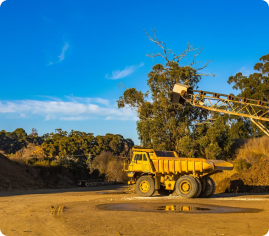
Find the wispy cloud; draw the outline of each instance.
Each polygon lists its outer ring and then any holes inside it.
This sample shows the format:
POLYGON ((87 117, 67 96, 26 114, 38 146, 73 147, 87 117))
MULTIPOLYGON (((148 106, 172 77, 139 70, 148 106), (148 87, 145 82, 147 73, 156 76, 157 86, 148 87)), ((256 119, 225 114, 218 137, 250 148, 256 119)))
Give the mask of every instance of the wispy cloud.
POLYGON ((36 95, 36 97, 38 97, 51 100, 60 101, 61 101, 61 99, 57 97, 53 96, 45 95, 36 95))
POLYGON ((27 100, 5 101, 0 101, 0 114, 5 115, 16 118, 24 119, 34 117, 41 117, 46 121, 51 120, 74 121, 86 120, 90 119, 117 120, 136 120, 137 118, 136 112, 129 108, 117 109, 116 103, 105 99, 99 98, 85 98, 68 96, 66 101, 60 100, 49 100, 45 101, 35 100, 27 100))
POLYGON ((117 70, 113 71, 111 76, 108 74, 106 74, 105 78, 115 80, 123 78, 128 76, 135 72, 137 69, 144 66, 143 62, 139 64, 141 65, 136 66, 138 65, 128 66, 124 68, 126 69, 121 70, 117 70))
POLYGON ((72 95, 70 96, 64 96, 68 99, 72 101, 76 101, 77 103, 77 101, 90 103, 95 103, 102 104, 108 106, 110 105, 110 101, 106 99, 98 98, 100 97, 94 98, 90 98, 76 97, 72 95))
POLYGON ((249 76, 251 74, 255 72, 252 68, 242 67, 241 67, 239 71, 240 72, 245 76, 249 76))
POLYGON ((70 116, 68 117, 60 117, 60 120, 67 121, 76 121, 87 120, 90 118, 86 116, 70 116))
POLYGON ((63 47, 61 53, 58 57, 58 60, 55 62, 50 62, 48 65, 48 66, 59 63, 65 59, 65 54, 69 47, 69 43, 67 42, 66 42, 63 47))
POLYGON ((65 59, 65 53, 69 47, 69 44, 67 43, 66 42, 63 48, 62 47, 62 51, 61 54, 57 57, 59 58, 59 62, 60 62, 65 59))

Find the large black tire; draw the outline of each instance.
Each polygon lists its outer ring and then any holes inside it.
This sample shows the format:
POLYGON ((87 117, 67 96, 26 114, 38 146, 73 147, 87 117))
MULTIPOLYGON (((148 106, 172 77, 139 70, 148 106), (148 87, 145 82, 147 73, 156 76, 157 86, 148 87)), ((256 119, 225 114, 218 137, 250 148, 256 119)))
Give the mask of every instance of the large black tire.
POLYGON ((136 191, 140 196, 145 197, 149 197, 153 195, 155 191, 155 186, 153 178, 149 176, 142 176, 137 180, 136 184, 136 188, 135 186, 136 191))
POLYGON ((175 188, 176 189, 176 193, 180 196, 184 198, 191 198, 195 197, 198 191, 198 184, 196 180, 193 176, 182 176, 177 180, 175 188))
POLYGON ((208 198, 212 196, 215 192, 216 187, 215 184, 214 180, 210 177, 206 177, 205 182, 205 186, 202 191, 200 195, 201 198, 208 198))
POLYGON ((199 178, 195 178, 197 182, 198 186, 198 190, 196 194, 195 198, 198 198, 200 195, 202 191, 202 186, 201 182, 199 178))

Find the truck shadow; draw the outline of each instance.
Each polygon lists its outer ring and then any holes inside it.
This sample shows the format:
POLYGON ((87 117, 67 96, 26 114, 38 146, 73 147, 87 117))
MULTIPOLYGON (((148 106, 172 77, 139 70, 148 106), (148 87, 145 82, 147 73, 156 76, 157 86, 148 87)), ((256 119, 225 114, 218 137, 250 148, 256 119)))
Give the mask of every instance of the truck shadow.
POLYGON ((0 192, 0 198, 3 197, 12 196, 27 195, 42 194, 46 194, 65 193, 74 193, 87 192, 106 191, 115 191, 119 192, 119 194, 127 188, 128 185, 124 184, 115 184, 113 185, 100 186, 92 187, 77 187, 73 188, 57 189, 42 189, 28 190, 8 191, 4 191, 0 192))
MULTIPOLYGON (((44 189, 26 190, 8 191, 4 191, 0 192, 0 198, 3 197, 12 196, 27 195, 44 194, 67 193, 90 193, 96 192, 96 194, 122 194, 127 189, 128 185, 126 184, 116 184, 112 185, 103 186, 89 187, 77 187, 73 188, 55 189, 44 189)), ((246 185, 240 180, 236 180, 231 183, 230 187, 225 190, 228 192, 214 194, 210 199, 227 198, 235 198, 241 196, 249 196, 253 195, 258 196, 264 196, 268 195, 269 199, 269 186, 246 185)), ((169 196, 160 195, 155 193, 151 198, 160 199, 169 196)), ((138 194, 129 194, 139 198, 138 194)), ((180 198, 174 194, 172 197, 180 198)))

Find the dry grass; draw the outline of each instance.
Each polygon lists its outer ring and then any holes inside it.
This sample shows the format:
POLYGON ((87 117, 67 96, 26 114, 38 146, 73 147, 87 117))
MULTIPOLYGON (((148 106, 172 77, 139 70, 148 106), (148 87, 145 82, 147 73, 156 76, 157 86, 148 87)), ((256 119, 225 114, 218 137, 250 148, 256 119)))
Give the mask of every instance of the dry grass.
POLYGON ((35 152, 38 146, 34 144, 30 143, 31 144, 28 144, 27 148, 23 148, 15 153, 16 154, 9 154, 8 156, 10 160, 22 163, 29 159, 31 159, 33 156, 33 152, 35 152))
POLYGON ((259 160, 262 157, 264 157, 268 159, 269 155, 269 137, 265 136, 262 136, 264 137, 250 139, 246 141, 246 142, 241 148, 237 149, 236 154, 236 158, 237 160, 242 159, 252 164, 259 160))
POLYGON ((244 140, 243 139, 237 140, 236 141, 233 151, 235 152, 235 158, 233 162, 234 166, 234 170, 232 171, 223 171, 222 173, 218 173, 212 176, 217 185, 221 181, 226 178, 230 178, 233 174, 237 173, 241 173, 248 170, 254 163, 256 163, 255 165, 259 164, 258 161, 260 161, 262 157, 268 160, 269 160, 269 137, 265 136, 262 137, 244 140))
POLYGON ((93 169, 98 169, 100 173, 101 174, 105 174, 107 181, 113 181, 126 183, 128 180, 127 174, 121 169, 123 169, 122 160, 113 156, 114 155, 110 152, 107 152, 103 151, 99 156, 95 157, 95 158, 92 164, 93 169))

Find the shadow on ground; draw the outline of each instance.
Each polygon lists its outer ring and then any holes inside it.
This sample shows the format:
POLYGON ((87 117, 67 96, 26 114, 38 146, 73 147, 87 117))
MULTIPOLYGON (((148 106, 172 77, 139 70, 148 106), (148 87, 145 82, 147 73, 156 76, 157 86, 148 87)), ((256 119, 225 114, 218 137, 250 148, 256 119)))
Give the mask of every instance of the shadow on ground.
MULTIPOLYGON (((78 187, 74 188, 56 189, 48 189, 28 190, 8 191, 4 191, 0 192, 0 198, 2 197, 13 196, 25 195, 44 194, 67 193, 76 192, 94 192, 99 191, 100 195, 103 194, 120 194, 125 191, 128 187, 128 185, 124 184, 116 184, 114 185, 101 186, 93 187, 78 187)), ((241 186, 241 191, 243 192, 230 192, 214 194, 211 198, 225 198, 229 197, 230 198, 242 196, 252 196, 250 195, 260 196, 269 195, 269 186, 251 186, 241 185, 237 183, 235 186, 241 186), (246 192, 242 191, 246 189, 246 192)), ((156 194, 151 197, 152 198, 163 198, 164 196, 156 194)), ((136 194, 131 194, 129 195, 134 195, 138 197, 140 197, 136 194)), ((172 196, 176 198, 179 196, 172 196)))
POLYGON ((78 192, 90 192, 99 191, 118 190, 122 190, 126 188, 127 188, 128 185, 122 184, 117 184, 115 185, 100 186, 94 187, 79 187, 75 188, 57 189, 48 189, 30 190, 10 191, 11 192, 7 191, 0 192, 0 197, 13 196, 24 195, 43 194, 52 194, 59 193, 78 192))

